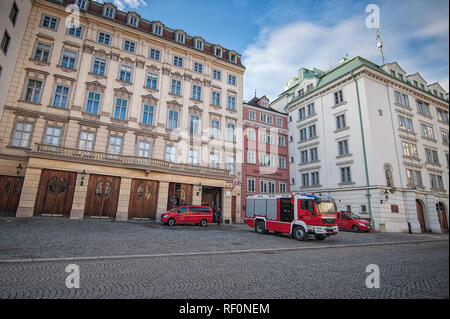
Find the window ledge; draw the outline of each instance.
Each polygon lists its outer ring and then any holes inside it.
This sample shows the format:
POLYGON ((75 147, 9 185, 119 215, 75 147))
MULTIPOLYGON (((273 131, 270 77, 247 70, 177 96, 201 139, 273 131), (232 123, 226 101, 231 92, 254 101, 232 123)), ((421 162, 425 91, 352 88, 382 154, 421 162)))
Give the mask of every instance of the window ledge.
POLYGON ((116 79, 116 81, 123 84, 124 85, 133 85, 133 83, 131 82, 123 81, 125 80, 116 79))
POLYGON ((33 58, 29 58, 29 60, 37 65, 42 66, 49 66, 50 64, 50 62, 47 62, 39 60, 33 58))
POLYGON ((426 137, 427 136, 422 136, 423 139, 436 143, 438 141, 434 138, 426 137))
POLYGON ((347 126, 342 128, 341 128, 334 131, 334 133, 337 133, 348 130, 351 128, 347 126))
POLYGON ((34 105, 39 106, 43 105, 41 103, 37 103, 25 100, 21 100, 23 99, 17 101, 20 102, 34 105))
POLYGON ((56 66, 66 72, 77 72, 77 69, 73 68, 66 67, 61 65, 58 65, 56 66))
POLYGON ((102 79, 106 79, 107 77, 106 75, 96 74, 97 73, 88 72, 88 74, 95 77, 96 78, 102 79))
POLYGON ((339 103, 332 106, 333 110, 334 109, 340 106, 348 104, 347 103, 347 101, 345 101, 340 103, 339 103))
POLYGON ((18 146, 9 145, 5 146, 8 148, 22 150, 29 151, 33 150, 29 147, 22 147, 18 146))
POLYGON ((338 155, 337 154, 336 159, 339 159, 353 156, 353 154, 351 153, 345 153, 347 154, 338 155))
POLYGON ((348 186, 356 184, 355 182, 341 182, 343 183, 338 183, 339 186, 348 186))

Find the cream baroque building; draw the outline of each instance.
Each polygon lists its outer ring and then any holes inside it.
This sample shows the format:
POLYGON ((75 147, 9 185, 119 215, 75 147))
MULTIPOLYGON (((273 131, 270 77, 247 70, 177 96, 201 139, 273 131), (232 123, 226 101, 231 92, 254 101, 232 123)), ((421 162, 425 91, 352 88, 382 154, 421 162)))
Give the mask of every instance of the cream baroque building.
POLYGON ((107 217, 125 220, 132 218, 157 218, 168 209, 180 204, 202 204, 221 209, 226 223, 240 222, 240 187, 230 187, 240 181, 241 168, 236 161, 241 155, 238 145, 241 139, 243 87, 244 66, 238 53, 207 42, 202 38, 189 36, 182 30, 173 30, 156 21, 147 21, 135 12, 122 12, 111 3, 77 0, 34 0, 5 103, 0 128, 0 171, 4 202, 1 211, 16 211, 16 217, 30 217, 36 215, 60 215, 72 218, 107 217), (79 26, 66 23, 67 18, 77 12, 65 8, 73 4, 79 6, 79 26))
POLYGON ((342 59, 338 65, 325 72, 314 68, 301 68, 296 76, 287 82, 283 93, 270 106, 289 113, 289 144, 291 192, 326 194, 335 198, 339 210, 356 212, 368 219, 372 219, 377 231, 404 232, 448 232, 449 208, 448 194, 449 190, 449 106, 448 93, 437 83, 428 84, 418 73, 408 74, 395 62, 380 66, 359 57, 350 60, 342 59))

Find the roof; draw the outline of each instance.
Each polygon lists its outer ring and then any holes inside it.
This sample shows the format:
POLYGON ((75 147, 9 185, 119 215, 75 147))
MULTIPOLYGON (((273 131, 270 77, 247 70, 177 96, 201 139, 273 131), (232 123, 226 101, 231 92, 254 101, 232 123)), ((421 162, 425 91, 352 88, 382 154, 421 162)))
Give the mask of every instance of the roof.
POLYGON ((266 111, 268 111, 280 114, 281 115, 288 116, 288 114, 287 113, 279 112, 279 111, 274 109, 269 106, 265 107, 258 105, 258 102, 264 98, 267 98, 265 99, 270 100, 264 95, 263 97, 259 98, 255 96, 253 99, 246 103, 244 101, 244 104, 250 106, 266 111))

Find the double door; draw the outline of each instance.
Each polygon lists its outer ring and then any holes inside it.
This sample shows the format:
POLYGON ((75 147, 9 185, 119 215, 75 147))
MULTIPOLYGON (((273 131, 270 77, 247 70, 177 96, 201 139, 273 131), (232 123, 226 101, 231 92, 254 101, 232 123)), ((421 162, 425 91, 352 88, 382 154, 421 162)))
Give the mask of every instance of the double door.
POLYGON ((139 218, 150 219, 154 220, 156 217, 158 194, 159 187, 159 183, 160 182, 156 181, 133 179, 131 188, 129 208, 129 218, 139 218))
POLYGON ((0 211, 5 212, 15 212, 17 209, 23 184, 23 177, 5 176, 0 176, 0 211))
POLYGON ((120 177, 97 175, 92 174, 89 178, 89 182, 88 187, 85 204, 85 216, 104 218, 115 218, 118 206, 118 201, 120 189, 120 177))

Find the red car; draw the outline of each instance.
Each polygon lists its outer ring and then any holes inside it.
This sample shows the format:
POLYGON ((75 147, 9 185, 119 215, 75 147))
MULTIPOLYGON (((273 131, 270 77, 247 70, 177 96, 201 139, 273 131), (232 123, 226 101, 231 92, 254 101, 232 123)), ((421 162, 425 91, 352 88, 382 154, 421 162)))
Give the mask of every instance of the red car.
POLYGON ((207 224, 213 222, 213 213, 211 208, 206 206, 184 205, 186 206, 181 206, 165 213, 161 215, 161 221, 165 224, 172 226, 176 224, 183 224, 190 223, 199 224, 203 227, 207 226, 207 224))
POLYGON ((371 223, 365 219, 362 219, 361 216, 355 213, 349 212, 338 212, 338 223, 339 229, 351 230, 355 232, 364 231, 364 232, 368 232, 373 229, 372 228, 371 223))

